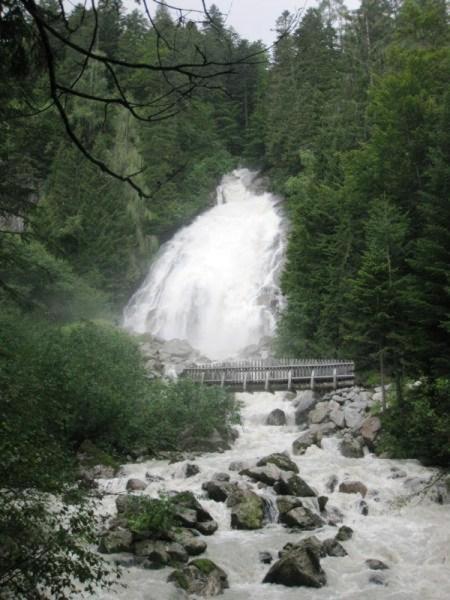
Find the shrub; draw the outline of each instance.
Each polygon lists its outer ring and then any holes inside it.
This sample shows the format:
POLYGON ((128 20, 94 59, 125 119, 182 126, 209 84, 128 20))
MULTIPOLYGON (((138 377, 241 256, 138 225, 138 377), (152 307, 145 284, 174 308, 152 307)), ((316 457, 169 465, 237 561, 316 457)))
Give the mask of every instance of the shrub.
POLYGON ((138 533, 143 531, 152 533, 156 535, 173 529, 177 524, 175 513, 175 507, 173 502, 169 497, 163 496, 159 498, 150 498, 143 496, 132 496, 128 496, 124 517, 127 519, 127 524, 131 531, 138 533))

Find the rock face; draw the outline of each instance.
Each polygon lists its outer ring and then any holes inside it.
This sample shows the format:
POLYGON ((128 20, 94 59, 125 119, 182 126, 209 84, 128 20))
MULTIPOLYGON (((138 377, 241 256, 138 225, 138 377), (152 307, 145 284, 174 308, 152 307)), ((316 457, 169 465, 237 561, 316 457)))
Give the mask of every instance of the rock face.
POLYGON ((304 586, 318 588, 326 585, 326 575, 320 564, 320 551, 318 547, 317 541, 309 538, 297 544, 289 546, 278 561, 274 563, 264 578, 263 583, 274 583, 292 587, 304 586))
POLYGON ((282 426, 286 425, 286 416, 283 410, 277 408, 272 411, 268 416, 266 420, 266 425, 273 426, 282 426))
POLYGON ((264 500, 254 492, 250 490, 238 488, 230 495, 227 501, 227 506, 231 507, 231 528, 236 529, 252 530, 262 528, 264 520, 264 500))
POLYGON ((194 594, 198 596, 207 597, 215 596, 221 594, 223 590, 229 587, 228 580, 226 573, 212 561, 207 559, 195 559, 182 569, 176 570, 169 575, 168 580, 189 594, 194 594))

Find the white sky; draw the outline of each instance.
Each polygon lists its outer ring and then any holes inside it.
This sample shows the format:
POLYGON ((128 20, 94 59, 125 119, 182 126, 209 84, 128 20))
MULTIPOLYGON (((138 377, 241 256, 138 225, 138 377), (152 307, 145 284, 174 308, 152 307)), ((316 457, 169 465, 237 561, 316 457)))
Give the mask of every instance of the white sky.
MULTIPOLYGON (((299 10, 315 6, 319 2, 312 0, 207 0, 206 4, 209 8, 212 3, 216 4, 223 13, 228 14, 227 24, 232 26, 242 38, 254 41, 261 39, 267 45, 273 42, 275 38, 274 28, 276 20, 284 10, 289 10, 292 14, 299 10)), ((172 4, 187 9, 202 9, 201 0, 166 0, 168 4, 172 4)), ((358 8, 360 0, 344 0, 347 7, 351 9, 358 8)), ((125 5, 131 8, 136 6, 133 0, 125 0, 125 5)))

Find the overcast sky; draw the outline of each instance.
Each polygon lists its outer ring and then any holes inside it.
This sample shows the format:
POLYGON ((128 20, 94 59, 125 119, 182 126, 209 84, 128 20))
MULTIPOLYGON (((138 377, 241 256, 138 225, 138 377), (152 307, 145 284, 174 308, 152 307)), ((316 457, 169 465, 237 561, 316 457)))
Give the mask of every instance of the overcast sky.
MULTIPOLYGON (((227 17, 227 24, 231 25, 241 37, 254 41, 262 39, 266 45, 272 43, 275 37, 274 28, 276 20, 285 9, 293 13, 303 8, 313 7, 319 2, 311 0, 206 0, 207 7, 214 2, 227 17)), ((172 4, 181 8, 201 9, 202 5, 201 0, 167 0, 167 4, 172 4)), ((348 8, 353 9, 359 5, 359 0, 344 0, 348 8)), ((126 5, 133 7, 133 0, 127 0, 126 5)))

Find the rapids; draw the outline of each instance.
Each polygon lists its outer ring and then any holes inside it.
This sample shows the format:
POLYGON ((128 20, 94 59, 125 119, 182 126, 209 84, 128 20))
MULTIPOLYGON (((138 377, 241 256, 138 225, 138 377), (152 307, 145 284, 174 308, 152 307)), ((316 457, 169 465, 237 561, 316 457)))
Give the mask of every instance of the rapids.
MULTIPOLYGON (((144 493, 154 496, 161 490, 192 490, 220 525, 214 536, 205 537, 208 547, 204 556, 212 559, 227 572, 231 588, 221 597, 225 600, 371 600, 448 600, 450 596, 450 514, 449 505, 439 505, 427 498, 409 497, 409 490, 404 482, 411 477, 429 478, 434 472, 415 461, 380 459, 368 453, 364 458, 352 459, 343 457, 337 449, 337 438, 326 438, 321 449, 313 446, 302 456, 290 456, 299 466, 301 477, 329 497, 329 504, 337 507, 345 514, 344 523, 354 529, 354 537, 344 544, 349 556, 342 558, 323 558, 321 563, 328 576, 328 584, 320 589, 285 587, 260 583, 270 566, 259 563, 258 552, 269 551, 274 557, 284 544, 312 535, 322 539, 336 535, 336 527, 326 526, 314 532, 292 533, 278 524, 272 523, 257 531, 239 531, 230 529, 230 510, 224 504, 208 500, 200 485, 218 471, 230 472, 233 481, 241 479, 238 473, 227 471, 231 461, 254 463, 256 459, 273 452, 290 451, 292 442, 300 433, 294 423, 293 407, 281 391, 274 394, 262 392, 251 394, 237 394, 243 404, 240 436, 231 450, 221 454, 205 454, 193 460, 200 468, 200 473, 186 480, 183 474, 183 463, 168 464, 167 460, 124 465, 120 478, 100 481, 103 488, 112 495, 105 496, 103 510, 113 514, 116 494, 124 492, 127 479, 132 476, 144 479, 147 472, 164 479, 150 484, 144 493), (364 482, 370 490, 366 498, 370 514, 364 517, 358 509, 359 495, 326 492, 325 483, 335 473, 341 481, 345 475, 364 482), (377 558, 391 566, 385 573, 387 586, 380 586, 369 582, 370 572, 363 562, 368 558, 377 558), (282 408, 287 414, 288 424, 282 427, 266 426, 263 421, 273 408, 282 408), (406 478, 391 478, 396 469, 406 471, 406 478)), ((97 595, 100 600, 172 600, 186 598, 183 594, 165 581, 172 568, 150 571, 133 567, 125 572, 124 581, 128 588, 97 595)), ((270 497, 270 491, 254 489, 270 497)))
POLYGON ((216 205, 196 218, 193 223, 179 231, 161 250, 142 285, 131 299, 124 312, 124 327, 138 333, 148 332, 166 340, 177 338, 186 340, 194 347, 211 359, 219 359, 237 355, 245 346, 258 343, 261 338, 274 333, 277 309, 281 301, 278 279, 284 253, 283 218, 277 206, 277 198, 271 194, 260 190, 256 180, 257 174, 246 169, 239 169, 225 176, 217 189, 216 205))

